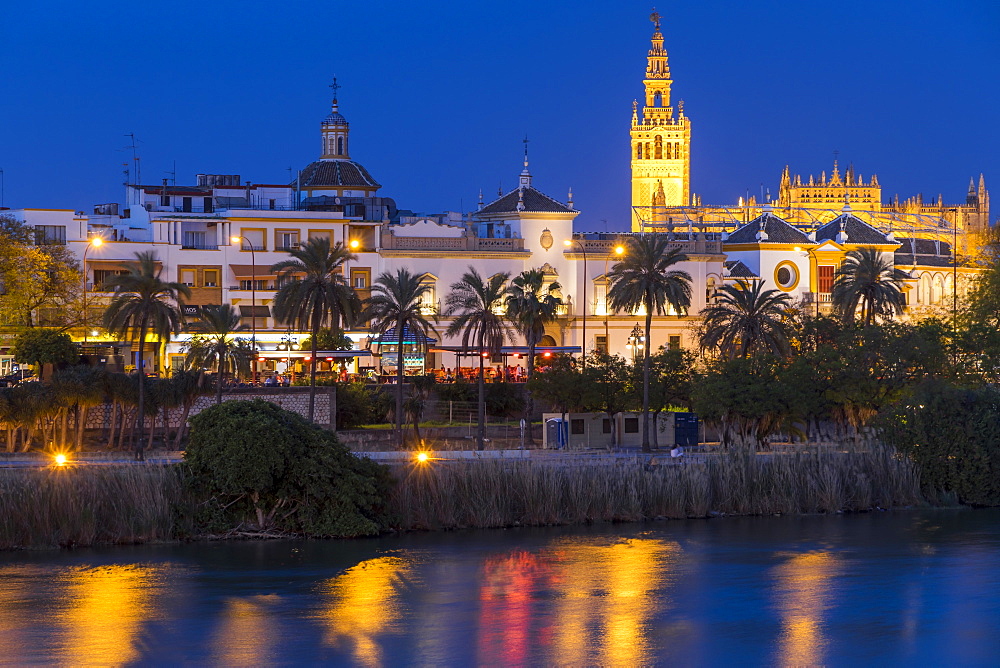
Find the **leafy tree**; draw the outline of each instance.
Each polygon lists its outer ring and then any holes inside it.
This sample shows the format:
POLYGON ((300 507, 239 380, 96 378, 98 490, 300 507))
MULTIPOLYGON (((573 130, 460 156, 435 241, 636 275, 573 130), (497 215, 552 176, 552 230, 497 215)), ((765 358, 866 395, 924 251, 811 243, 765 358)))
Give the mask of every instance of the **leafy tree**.
MULTIPOLYGON (((345 351, 354 349, 354 343, 352 339, 346 335, 343 329, 320 328, 317 337, 317 350, 328 351, 345 351)), ((312 337, 307 337, 301 344, 301 348, 312 348, 312 337)))
POLYGON ((66 245, 49 243, 35 236, 35 230, 9 214, 0 215, 0 282, 3 288, 0 298, 0 321, 15 326, 32 327, 41 324, 49 326, 68 326, 78 320, 80 311, 76 303, 80 296, 82 275, 76 257, 66 245))
POLYGON ((414 445, 419 448, 422 442, 419 429, 419 425, 436 380, 432 374, 415 376, 410 379, 408 395, 404 401, 404 414, 413 426, 414 434, 414 445))
POLYGON ((472 343, 478 351, 479 365, 478 389, 479 394, 477 444, 480 450, 485 446, 485 417, 486 413, 485 390, 485 357, 489 355, 496 358, 508 336, 505 320, 500 313, 503 307, 506 284, 509 274, 499 273, 487 278, 482 277, 475 268, 471 266, 459 281, 451 285, 451 291, 446 299, 445 315, 455 318, 446 330, 449 336, 461 335, 463 349, 469 349, 472 343))
POLYGON ((595 350, 589 357, 588 364, 582 371, 581 381, 589 388, 586 409, 595 410, 606 413, 610 419, 612 446, 617 446, 619 442, 614 416, 629 407, 629 386, 631 379, 631 369, 628 363, 623 357, 595 350))
POLYGON ((354 456, 334 435, 296 414, 261 400, 248 401, 230 401, 213 406, 192 418, 190 438, 185 454, 188 486, 203 508, 198 520, 206 529, 251 533, 276 531, 312 536, 350 537, 376 534, 390 526, 385 507, 391 481, 387 468, 368 459, 354 456))
POLYGON ((845 321, 853 321, 860 305, 860 321, 865 326, 871 326, 879 318, 888 320, 905 309, 905 299, 903 291, 903 281, 910 277, 902 270, 896 269, 892 260, 884 258, 881 252, 872 248, 862 248, 848 252, 842 265, 837 271, 831 296, 835 312, 845 321))
MULTIPOLYGON (((692 384, 696 378, 694 353, 683 349, 668 349, 661 346, 651 357, 650 410, 653 414, 653 423, 657 424, 659 413, 675 407, 685 407, 690 410, 692 384)), ((642 369, 636 365, 630 368, 631 381, 629 386, 630 403, 641 406, 642 369)), ((658 430, 653 428, 653 445, 658 446, 658 430)))
POLYGON ((985 506, 1000 505, 1000 394, 995 387, 962 388, 938 379, 929 378, 920 384, 913 393, 901 398, 880 416, 877 429, 885 442, 911 458, 919 466, 922 483, 929 492, 942 492, 956 495, 962 503, 985 506))
POLYGON ((241 325, 241 315, 231 304, 203 306, 199 311, 198 333, 186 344, 186 364, 188 368, 203 370, 215 365, 218 370, 216 386, 216 403, 221 403, 223 385, 227 367, 232 367, 237 375, 249 373, 251 367, 253 351, 236 345, 233 338, 235 333, 245 330, 245 325, 241 325))
POLYGON ((540 400, 549 402, 564 418, 567 413, 582 410, 591 399, 591 388, 583 382, 583 377, 574 360, 566 356, 561 355, 553 358, 550 364, 540 368, 528 384, 532 395, 540 400))
POLYGON ((68 334, 58 330, 33 328, 25 330, 16 337, 10 352, 16 360, 39 366, 48 365, 73 364, 78 357, 77 350, 68 334))
POLYGON ((722 446, 727 447, 733 445, 752 450, 766 448, 768 437, 787 424, 792 412, 793 399, 778 381, 779 361, 771 356, 759 356, 747 358, 719 359, 710 363, 707 372, 697 380, 692 389, 692 401, 695 411, 707 422, 720 427, 722 446))
POLYGON ((775 289, 763 289, 764 280, 752 284, 741 280, 735 285, 725 285, 718 289, 716 302, 702 310, 703 320, 700 342, 702 350, 718 350, 721 355, 728 358, 747 357, 760 354, 787 356, 790 349, 785 314, 792 301, 788 294, 775 289))
POLYGON ((608 275, 610 283, 607 297, 610 307, 615 310, 637 311, 641 308, 645 309, 645 339, 647 343, 643 356, 643 426, 642 451, 650 451, 649 421, 650 354, 653 313, 661 315, 666 312, 668 305, 678 314, 685 313, 691 302, 691 277, 687 272, 670 268, 687 259, 678 248, 670 248, 670 243, 665 235, 644 234, 629 238, 627 254, 623 260, 612 267, 608 275))
POLYGON ((190 411, 199 397, 207 394, 207 382, 205 373, 200 370, 180 370, 174 372, 170 382, 182 408, 180 423, 175 437, 174 450, 180 450, 183 437, 185 436, 190 411))
POLYGON ((143 460, 143 434, 145 410, 145 385, 144 354, 147 334, 151 333, 160 341, 165 341, 180 331, 182 322, 180 299, 190 296, 190 288, 179 283, 163 281, 160 277, 162 269, 157 266, 156 254, 151 251, 136 253, 136 261, 127 263, 127 273, 114 276, 105 283, 105 288, 115 293, 104 315, 104 326, 110 333, 123 339, 131 336, 137 347, 139 436, 135 443, 136 459, 143 460))
POLYGON ((300 329, 310 331, 311 352, 310 391, 308 416, 311 421, 314 416, 318 342, 319 330, 325 326, 352 326, 361 312, 361 302, 343 275, 344 264, 355 257, 339 242, 332 246, 329 238, 317 237, 311 239, 300 247, 288 251, 292 258, 274 264, 271 268, 284 283, 275 296, 274 313, 278 320, 294 324, 300 329))
POLYGON ((431 290, 430 286, 421 281, 423 275, 411 274, 406 268, 399 268, 395 274, 384 272, 372 287, 371 295, 365 302, 365 309, 362 314, 362 320, 371 320, 371 333, 373 339, 383 340, 390 331, 394 331, 397 338, 397 379, 395 417, 398 447, 403 448, 403 395, 404 361, 403 351, 406 331, 411 331, 416 339, 426 345, 430 333, 435 331, 434 327, 424 315, 422 298, 431 290))

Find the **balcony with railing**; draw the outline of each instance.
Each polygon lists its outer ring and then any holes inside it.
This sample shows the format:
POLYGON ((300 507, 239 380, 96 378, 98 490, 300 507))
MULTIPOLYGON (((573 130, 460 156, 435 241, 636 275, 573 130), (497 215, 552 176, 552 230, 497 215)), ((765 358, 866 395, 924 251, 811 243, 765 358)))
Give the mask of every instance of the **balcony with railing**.
POLYGON ((420 237, 396 236, 391 229, 383 232, 381 236, 381 250, 388 251, 400 251, 404 250, 417 251, 458 252, 494 252, 499 253, 524 252, 524 240, 519 238, 483 238, 472 236, 448 237, 420 237))
MULTIPOLYGON (((566 254, 579 253, 581 243, 590 258, 601 259, 614 254, 615 247, 627 242, 628 238, 636 235, 629 233, 624 233, 617 235, 599 235, 603 238, 592 238, 588 235, 574 235, 574 243, 565 249, 566 254)), ((696 238, 692 240, 682 238, 673 240, 668 243, 668 249, 678 249, 685 254, 704 255, 722 254, 722 240, 714 239, 696 238)))

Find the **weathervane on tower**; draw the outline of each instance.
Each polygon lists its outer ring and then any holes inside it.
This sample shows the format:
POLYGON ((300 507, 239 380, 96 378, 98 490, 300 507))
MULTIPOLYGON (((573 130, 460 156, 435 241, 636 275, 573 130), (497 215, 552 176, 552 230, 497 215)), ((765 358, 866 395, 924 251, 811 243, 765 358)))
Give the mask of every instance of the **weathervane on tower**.
POLYGON ((333 100, 336 104, 338 97, 338 90, 341 86, 337 83, 337 79, 335 74, 333 78, 333 83, 329 85, 333 92, 333 100))
POLYGON ((651 22, 653 22, 655 27, 655 31, 660 32, 660 23, 661 15, 657 12, 655 6, 650 16, 651 22))

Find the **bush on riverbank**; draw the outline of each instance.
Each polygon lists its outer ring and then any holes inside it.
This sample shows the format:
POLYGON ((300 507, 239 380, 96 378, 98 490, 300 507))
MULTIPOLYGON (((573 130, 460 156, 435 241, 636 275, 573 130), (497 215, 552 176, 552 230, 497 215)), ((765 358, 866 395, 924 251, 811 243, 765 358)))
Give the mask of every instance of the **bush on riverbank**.
POLYGON ((673 518, 704 517, 714 512, 739 515, 857 511, 913 505, 922 502, 916 466, 886 447, 863 452, 801 453, 787 455, 761 456, 738 452, 680 464, 646 467, 639 461, 610 464, 584 460, 562 464, 526 461, 485 460, 411 465, 409 472, 397 474, 399 480, 391 499, 391 508, 401 519, 402 529, 425 529, 590 523, 604 521, 633 521, 661 517, 673 518))
POLYGON ((171 509, 182 497, 182 487, 178 473, 173 467, 143 466, 78 468, 74 467, 39 469, 0 469, 0 549, 82 546, 101 544, 125 544, 171 539, 175 534, 175 518, 171 509))
POLYGON ((216 532, 234 530, 257 532, 274 531, 308 535, 346 537, 377 534, 389 525, 384 509, 390 483, 387 468, 370 460, 356 457, 329 432, 312 424, 299 415, 259 399, 251 401, 230 401, 211 407, 192 418, 190 441, 185 454, 185 488, 197 504, 195 528, 216 532))
POLYGON ((981 506, 1000 505, 1000 392, 990 385, 973 389, 961 388, 939 380, 928 380, 917 388, 912 395, 894 405, 880 420, 880 430, 884 439, 912 459, 919 466, 926 493, 933 497, 940 493, 955 494, 962 503, 981 506))

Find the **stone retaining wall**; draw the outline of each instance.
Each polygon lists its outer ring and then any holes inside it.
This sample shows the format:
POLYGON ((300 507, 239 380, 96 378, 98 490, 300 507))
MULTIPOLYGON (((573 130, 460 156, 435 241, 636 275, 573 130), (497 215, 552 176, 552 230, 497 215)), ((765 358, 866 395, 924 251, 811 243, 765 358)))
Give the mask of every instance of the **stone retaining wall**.
MULTIPOLYGON (((222 401, 263 399, 306 417, 308 417, 309 388, 294 387, 275 389, 240 389, 223 393, 222 401)), ((331 421, 331 405, 335 408, 334 387, 318 387, 316 396, 314 422, 329 428, 331 421)), ((112 412, 112 403, 105 403, 89 408, 87 418, 87 429, 103 429, 108 427, 112 412)), ((189 418, 215 404, 215 394, 199 397, 189 413, 189 418)), ((171 428, 179 427, 183 409, 179 407, 168 411, 168 423, 171 428)), ((162 412, 157 418, 157 426, 162 425, 162 412)))

